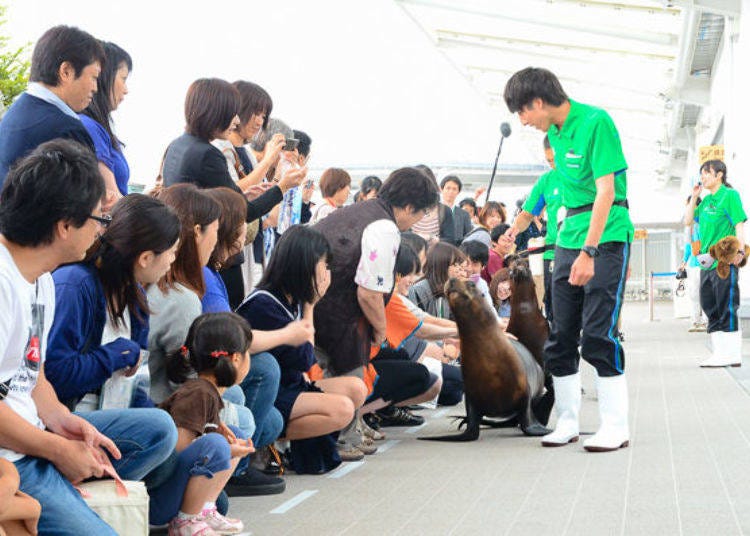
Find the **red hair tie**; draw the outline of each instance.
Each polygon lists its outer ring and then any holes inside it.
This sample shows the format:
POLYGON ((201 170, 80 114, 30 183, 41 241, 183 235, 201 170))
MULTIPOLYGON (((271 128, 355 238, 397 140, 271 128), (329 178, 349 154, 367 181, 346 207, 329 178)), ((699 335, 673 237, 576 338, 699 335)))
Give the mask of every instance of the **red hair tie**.
POLYGON ((229 355, 228 352, 224 351, 212 351, 210 355, 214 358, 218 358, 223 356, 227 356, 229 355))
POLYGON ((179 351, 183 356, 187 356, 188 352, 188 349, 185 345, 181 346, 179 351))

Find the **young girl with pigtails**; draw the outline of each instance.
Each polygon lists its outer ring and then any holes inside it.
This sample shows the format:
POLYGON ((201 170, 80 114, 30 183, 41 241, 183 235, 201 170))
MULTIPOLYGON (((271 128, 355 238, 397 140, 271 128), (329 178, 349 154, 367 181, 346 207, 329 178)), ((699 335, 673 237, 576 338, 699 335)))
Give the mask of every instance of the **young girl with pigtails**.
POLYGON ((225 389, 242 382, 251 367, 249 350, 252 340, 252 333, 247 323, 238 315, 231 313, 212 313, 199 316, 191 325, 184 345, 167 360, 167 374, 170 380, 182 385, 159 406, 172 416, 178 431, 178 440, 175 454, 156 470, 164 476, 167 472, 171 475, 160 480, 164 483, 150 492, 150 521, 152 525, 161 525, 169 522, 169 536, 232 534, 242 532, 243 524, 240 520, 226 518, 217 512, 215 502, 240 460, 254 451, 251 441, 238 436, 218 418, 223 405, 221 396, 225 389))

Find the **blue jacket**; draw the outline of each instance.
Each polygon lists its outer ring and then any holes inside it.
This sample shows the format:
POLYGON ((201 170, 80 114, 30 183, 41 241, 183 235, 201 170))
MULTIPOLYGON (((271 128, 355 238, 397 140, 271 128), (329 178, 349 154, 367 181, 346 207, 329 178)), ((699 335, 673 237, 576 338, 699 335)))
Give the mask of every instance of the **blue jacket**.
POLYGON ((3 117, 0 123, 0 188, 2 186, 10 167, 20 158, 24 156, 41 144, 56 138, 66 138, 83 144, 94 151, 94 145, 92 140, 81 121, 67 115, 54 105, 34 96, 24 93, 14 102, 3 117))
MULTIPOLYGON (((56 301, 54 320, 49 334, 45 364, 45 374, 63 403, 76 402, 88 393, 99 389, 116 370, 134 365, 138 358, 140 350, 147 348, 148 326, 148 317, 141 312, 142 322, 134 315, 130 315, 131 325, 131 339, 120 338, 106 345, 100 345, 106 319, 106 305, 104 292, 95 269, 91 264, 80 263, 65 266, 55 271, 52 275, 55 283, 56 301)), ((151 406, 150 401, 141 401, 138 406, 151 406)))

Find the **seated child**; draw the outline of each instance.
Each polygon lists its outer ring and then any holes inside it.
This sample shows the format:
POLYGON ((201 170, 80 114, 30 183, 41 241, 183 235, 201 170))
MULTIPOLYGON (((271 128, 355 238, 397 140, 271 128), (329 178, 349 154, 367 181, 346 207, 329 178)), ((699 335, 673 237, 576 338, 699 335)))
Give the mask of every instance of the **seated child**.
POLYGON ((35 499, 19 490, 20 478, 14 463, 0 457, 0 536, 10 535, 15 536, 36 535, 38 523, 41 511, 41 506, 35 499))
POLYGON ((477 241, 471 241, 461 244, 460 248, 467 258, 467 263, 466 265, 468 278, 476 284, 477 288, 489 307, 494 310, 494 306, 487 283, 481 276, 482 271, 486 268, 488 261, 490 252, 486 245, 477 241))
POLYGON ((171 474, 161 485, 150 491, 150 524, 159 525, 169 522, 169 535, 211 534, 232 534, 242 532, 243 522, 227 518, 217 512, 215 502, 241 458, 255 451, 252 442, 238 437, 218 417, 223 405, 221 395, 226 388, 241 383, 250 369, 250 347, 253 335, 246 322, 234 313, 209 313, 197 317, 190 326, 185 346, 167 359, 167 371, 170 381, 183 384, 159 406, 172 416, 178 431, 177 452, 156 470, 162 475, 167 472, 171 474), (196 371, 197 378, 188 379, 196 371))

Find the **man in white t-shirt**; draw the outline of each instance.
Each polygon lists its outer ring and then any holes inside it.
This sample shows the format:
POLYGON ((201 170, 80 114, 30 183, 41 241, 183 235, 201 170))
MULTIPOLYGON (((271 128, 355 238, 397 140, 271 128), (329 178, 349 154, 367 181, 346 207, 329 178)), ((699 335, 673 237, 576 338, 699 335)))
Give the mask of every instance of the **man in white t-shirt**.
POLYGON ((176 431, 169 415, 157 409, 96 411, 79 415, 71 413, 59 400, 44 374, 44 358, 48 333, 54 317, 55 299, 51 271, 61 264, 80 261, 108 220, 102 217, 101 204, 105 189, 95 156, 90 150, 75 142, 58 139, 42 144, 10 171, 0 197, 0 456, 14 463, 20 475, 20 490, 36 498, 43 505, 38 532, 50 534, 114 534, 113 530, 90 509, 72 486, 88 478, 102 476, 106 467, 112 465, 124 479, 140 479, 166 459, 176 444, 176 431))

